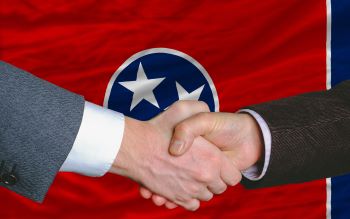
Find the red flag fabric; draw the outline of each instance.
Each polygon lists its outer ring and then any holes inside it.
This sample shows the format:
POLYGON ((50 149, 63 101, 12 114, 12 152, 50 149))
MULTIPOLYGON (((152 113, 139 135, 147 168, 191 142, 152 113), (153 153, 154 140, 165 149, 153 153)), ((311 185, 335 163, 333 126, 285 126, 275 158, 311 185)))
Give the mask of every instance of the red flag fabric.
MULTIPOLYGON (((196 59, 207 70, 215 85, 220 103, 220 111, 233 112, 245 106, 311 91, 326 89, 326 2, 317 0, 301 1, 296 0, 236 1, 188 1, 182 0, 166 1, 154 0, 144 1, 128 0, 98 1, 94 0, 52 1, 35 0, 31 1, 9 0, 1 0, 0 5, 0 58, 62 87, 85 96, 86 100, 102 105, 109 80, 118 67, 133 54, 146 49, 163 47, 177 50, 187 54, 196 59)), ((263 189, 247 190, 240 185, 230 188, 225 193, 202 205, 197 212, 188 212, 182 209, 168 210, 162 207, 156 207, 148 200, 142 199, 138 194, 138 185, 129 179, 108 174, 101 178, 91 178, 69 173, 60 173, 51 188, 44 203, 38 204, 2 188, 0 190, 1 197, 0 214, 3 218, 86 218, 200 218, 326 218, 326 180, 321 180, 300 184, 281 186, 263 189)))

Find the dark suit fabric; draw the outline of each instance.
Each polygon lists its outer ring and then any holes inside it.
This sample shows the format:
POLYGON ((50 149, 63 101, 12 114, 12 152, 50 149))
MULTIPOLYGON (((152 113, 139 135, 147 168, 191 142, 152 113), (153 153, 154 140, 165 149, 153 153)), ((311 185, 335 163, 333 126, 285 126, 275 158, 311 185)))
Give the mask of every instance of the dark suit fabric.
POLYGON ((302 182, 323 178, 340 175, 350 172, 350 81, 345 81, 332 89, 327 91, 308 93, 301 95, 261 104, 251 106, 247 108, 255 111, 262 116, 267 123, 271 132, 272 142, 270 161, 266 174, 260 181, 254 181, 244 180, 242 183, 251 188, 264 187, 283 184, 302 182))

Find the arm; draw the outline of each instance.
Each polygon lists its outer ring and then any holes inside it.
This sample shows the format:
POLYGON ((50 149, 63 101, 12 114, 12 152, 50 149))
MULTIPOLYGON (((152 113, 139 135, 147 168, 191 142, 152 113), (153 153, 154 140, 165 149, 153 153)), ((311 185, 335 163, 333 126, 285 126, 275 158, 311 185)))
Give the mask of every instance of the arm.
POLYGON ((271 132, 272 139, 271 148, 271 156, 269 166, 265 175, 261 180, 255 182, 247 181, 243 182, 249 187, 263 187, 282 184, 300 182, 340 175, 350 172, 350 81, 346 81, 328 91, 314 92, 248 107, 262 116, 268 125, 271 132))
POLYGON ((268 131, 271 135, 271 145, 265 145, 265 149, 271 147, 269 162, 266 163, 266 152, 263 148, 266 137, 262 137, 264 132, 252 116, 240 113, 206 113, 198 114, 178 124, 172 140, 185 143, 181 150, 175 145, 171 145, 170 152, 175 155, 179 155, 185 152, 190 146, 194 138, 201 135, 216 145, 228 155, 235 164, 237 169, 245 173, 254 166, 259 168, 255 171, 260 174, 266 164, 267 164, 266 172, 255 180, 244 179, 243 184, 251 188, 277 185, 281 184, 301 182, 333 176, 350 172, 350 149, 349 145, 350 139, 350 81, 347 81, 328 91, 310 93, 252 106, 246 108, 261 116, 267 126, 268 131))
POLYGON ((40 79, 24 71, 0 61, 0 100, 1 104, 0 109, 0 161, 4 164, 1 171, 2 181, 1 185, 22 195, 37 201, 42 201, 55 176, 69 153, 79 129, 82 118, 84 106, 84 99, 80 96, 67 91, 40 79), (11 183, 6 183, 9 179, 11 183))
POLYGON ((231 162, 215 147, 203 139, 198 139, 186 157, 174 158, 169 155, 165 146, 169 144, 172 132, 175 124, 186 118, 199 112, 209 110, 205 104, 195 101, 183 102, 175 104, 166 112, 147 122, 142 122, 126 117, 124 136, 124 117, 119 114, 84 101, 83 97, 69 92, 1 61, 0 66, 0 99, 2 104, 0 108, 0 121, 2 125, 0 132, 1 185, 33 200, 42 201, 58 170, 75 172, 86 175, 95 176, 104 175, 107 171, 129 177, 149 188, 153 191, 190 210, 196 210, 199 206, 199 200, 209 200, 214 195, 223 192, 226 188, 226 184, 234 184, 241 179, 230 174, 236 170, 232 168, 231 162), (102 147, 106 153, 99 153, 102 147))

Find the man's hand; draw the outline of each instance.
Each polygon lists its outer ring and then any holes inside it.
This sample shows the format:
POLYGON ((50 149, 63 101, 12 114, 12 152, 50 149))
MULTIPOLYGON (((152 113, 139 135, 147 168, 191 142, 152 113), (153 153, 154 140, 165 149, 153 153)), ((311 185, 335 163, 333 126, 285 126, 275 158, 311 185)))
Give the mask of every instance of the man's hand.
MULTIPOLYGON (((187 153, 182 156, 175 157, 169 154, 168 149, 175 125, 187 118, 195 115, 201 112, 208 112, 208 108, 205 103, 194 101, 182 101, 173 105, 165 112, 153 119, 147 122, 141 122, 130 118, 126 118, 125 124, 125 130, 121 147, 110 172, 129 177, 138 182, 160 197, 163 197, 172 202, 182 206, 189 210, 196 210, 199 206, 199 200, 208 201, 213 197, 213 193, 218 194, 224 192, 228 185, 233 185, 239 182, 241 178, 240 174, 234 167, 231 161, 214 145, 202 138, 197 138, 191 142, 192 147, 186 148, 187 153)), ((169 202, 167 207, 174 207, 177 205, 173 205, 169 202)))
MULTIPOLYGON (((202 136, 203 137, 210 142, 215 145, 227 155, 228 155, 236 170, 231 173, 236 175, 236 179, 240 178, 240 172, 250 167, 258 162, 263 153, 263 138, 259 127, 254 118, 248 114, 242 113, 216 113, 202 112, 184 120, 176 125, 174 134, 171 141, 171 145, 169 151, 172 155, 179 156, 185 154, 187 150, 189 150, 198 137, 202 136)), ((163 197, 154 194, 142 186, 139 191, 144 198, 148 198, 152 197, 153 202, 157 205, 164 205, 168 208, 174 208, 176 205, 163 197)))
POLYGON ((199 136, 202 136, 209 141, 214 144, 228 155, 229 155, 236 168, 241 171, 246 169, 257 163, 263 153, 263 138, 259 126, 254 118, 248 114, 244 113, 208 113, 204 112, 195 115, 181 122, 176 126, 169 150, 172 155, 178 156, 184 154, 191 146, 195 138, 199 136))

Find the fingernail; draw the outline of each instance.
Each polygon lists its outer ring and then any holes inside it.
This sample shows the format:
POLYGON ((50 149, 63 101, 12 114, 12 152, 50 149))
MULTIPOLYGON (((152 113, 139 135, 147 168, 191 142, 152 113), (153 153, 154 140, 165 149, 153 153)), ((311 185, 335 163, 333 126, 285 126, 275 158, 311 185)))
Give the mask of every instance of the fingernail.
POLYGON ((182 151, 184 146, 184 142, 182 141, 177 140, 173 141, 173 142, 171 146, 171 152, 175 154, 181 154, 182 151))

